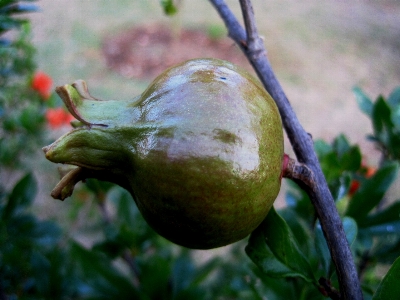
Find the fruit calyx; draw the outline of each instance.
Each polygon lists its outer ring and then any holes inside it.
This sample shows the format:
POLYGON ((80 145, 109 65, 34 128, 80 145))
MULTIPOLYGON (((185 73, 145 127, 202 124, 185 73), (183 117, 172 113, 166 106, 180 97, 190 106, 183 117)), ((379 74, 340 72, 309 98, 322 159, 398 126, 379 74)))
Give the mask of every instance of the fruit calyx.
MULTIPOLYGON (((59 95, 66 106, 69 112, 79 121, 83 124, 88 126, 89 128, 93 126, 101 126, 106 127, 109 125, 99 123, 99 124, 92 123, 84 119, 79 110, 79 107, 83 105, 83 101, 87 100, 96 101, 102 101, 95 98, 90 95, 86 82, 82 80, 76 80, 73 84, 56 87, 56 91, 58 95, 59 95)), ((80 126, 75 123, 75 127, 80 126)))
POLYGON ((124 131, 124 126, 131 121, 125 117, 130 115, 129 105, 133 101, 100 100, 90 95, 85 81, 78 80, 73 83, 57 87, 56 91, 63 101, 69 111, 77 120, 70 123, 74 128, 51 144, 42 148, 47 159, 53 162, 69 165, 60 169, 61 179, 51 193, 52 198, 63 200, 71 195, 75 186, 79 181, 83 181, 87 178, 95 178, 119 184, 129 190, 128 185, 125 178, 113 170, 116 165, 123 165, 125 144, 115 139, 115 131, 124 131))

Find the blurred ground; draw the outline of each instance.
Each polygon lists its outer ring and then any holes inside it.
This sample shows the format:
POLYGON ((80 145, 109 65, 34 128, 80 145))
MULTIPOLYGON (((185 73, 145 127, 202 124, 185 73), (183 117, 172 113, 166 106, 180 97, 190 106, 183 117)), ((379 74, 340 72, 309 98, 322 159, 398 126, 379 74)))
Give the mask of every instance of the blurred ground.
MULTIPOLYGON (((365 141, 365 135, 371 131, 368 119, 358 110, 351 88, 357 84, 374 98, 382 92, 385 96, 400 83, 400 1, 355 1, 309 0, 304 1, 286 0, 254 1, 254 8, 259 28, 268 51, 268 56, 303 126, 315 138, 322 138, 329 141, 339 133, 344 132, 353 143, 359 143, 367 155, 366 160, 373 164, 378 160, 371 145, 365 141)), ((164 16, 158 0, 91 0, 40 0, 42 11, 32 15, 34 42, 37 47, 39 68, 52 76, 57 86, 81 78, 87 81, 93 95, 106 99, 129 99, 142 92, 151 80, 150 76, 135 76, 135 72, 110 69, 104 55, 104 51, 130 30, 158 23, 175 33, 187 28, 202 30, 212 37, 215 32, 218 36, 226 34, 222 22, 208 1, 184 0, 179 15, 171 19, 164 16)), ((47 193, 58 180, 52 175, 44 174, 45 182, 41 187, 44 200, 53 203, 47 193)), ((240 19, 238 1, 227 1, 240 19)), ((49 212, 62 210, 60 203, 47 205, 49 212)), ((171 49, 168 56, 173 58, 176 51, 190 51, 183 47, 171 49)), ((240 55, 233 44, 228 43, 228 48, 240 55)), ((44 168, 54 168, 51 164, 43 161, 44 168)), ((132 39, 125 47, 135 47, 132 39)), ((290 152, 290 146, 286 142, 286 151, 290 152)), ((281 196, 278 205, 284 204, 281 196)), ((200 50, 199 55, 206 53, 200 50)))
POLYGON ((187 60, 200 57, 212 57, 227 60, 231 62, 245 67, 249 70, 252 70, 245 57, 240 50, 225 34, 226 30, 221 26, 216 26, 200 28, 174 28, 165 26, 163 23, 154 23, 140 26, 135 26, 120 33, 104 39, 102 50, 107 66, 111 69, 119 73, 123 76, 136 79, 153 79, 160 74, 167 68, 187 60))

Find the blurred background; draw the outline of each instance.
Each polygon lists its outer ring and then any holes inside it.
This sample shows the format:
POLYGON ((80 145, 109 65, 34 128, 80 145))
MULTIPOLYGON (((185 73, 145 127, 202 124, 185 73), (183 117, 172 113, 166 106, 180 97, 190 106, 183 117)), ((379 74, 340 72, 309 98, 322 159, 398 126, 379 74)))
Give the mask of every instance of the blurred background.
MULTIPOLYGON (((388 93, 398 84, 400 75, 400 5, 398 1, 349 1, 309 0, 300 2, 283 0, 279 1, 254 1, 254 8, 260 33, 264 38, 269 58, 297 114, 305 128, 315 137, 330 139, 338 132, 344 132, 355 141, 363 142, 365 133, 370 130, 365 119, 357 109, 351 87, 359 84, 372 98, 381 93, 388 93)), ((152 78, 136 78, 127 72, 121 74, 107 67, 104 48, 112 46, 112 40, 125 35, 128 39, 133 37, 126 34, 130 29, 156 24, 176 30, 200 29, 212 36, 215 31, 218 38, 224 38, 226 34, 222 21, 208 1, 182 0, 178 15, 171 17, 164 16, 158 0, 112 1, 101 0, 83 1, 74 0, 66 1, 40 0, 42 12, 31 15, 33 30, 33 41, 38 50, 38 63, 40 68, 49 73, 58 86, 79 78, 85 78, 94 94, 106 98, 130 98, 142 92, 152 78)), ((238 1, 227 1, 237 14, 241 18, 238 1)), ((186 49, 180 49, 176 55, 180 55, 186 49)), ((134 41, 129 45, 133 50, 134 41)))
MULTIPOLYGON (((4 131, 11 136, 22 127, 22 138, 15 145, 9 142, 7 152, 3 146, 8 141, 1 135, 0 160, 6 166, 0 170, 2 185, 0 196, 19 202, 12 207, 4 202, 0 212, 14 211, 17 219, 25 208, 37 218, 38 232, 27 232, 19 250, 24 254, 26 243, 34 249, 21 269, 22 274, 27 274, 27 283, 20 290, 31 292, 38 283, 43 283, 41 294, 56 295, 47 289, 53 276, 50 271, 36 282, 31 282, 40 270, 55 265, 58 282, 65 282, 58 295, 82 295, 91 299, 102 299, 92 295, 115 295, 114 299, 124 299, 119 293, 126 285, 135 291, 138 277, 145 294, 152 295, 154 286, 162 287, 157 293, 169 296, 163 287, 186 292, 192 288, 201 300, 203 291, 196 290, 205 277, 211 284, 206 290, 212 295, 232 295, 222 299, 253 299, 253 293, 263 295, 269 289, 259 281, 266 280, 244 254, 245 241, 210 251, 188 251, 157 236, 144 222, 128 194, 120 189, 90 181, 78 188, 73 197, 63 202, 52 200, 50 192, 59 180, 57 166, 45 160, 40 147, 50 143, 70 129, 65 112, 56 111, 62 104, 56 95, 43 95, 34 83, 39 70, 51 88, 83 79, 87 82, 92 95, 101 99, 130 99, 140 94, 156 76, 169 66, 194 57, 215 57, 232 61, 253 72, 245 57, 230 39, 221 19, 208 1, 178 0, 178 14, 165 16, 159 0, 41 0, 35 2, 41 10, 21 16, 30 19, 32 41, 36 54, 29 46, 24 49, 35 62, 23 76, 25 86, 24 103, 16 108, 10 104, 19 97, 14 92, 12 75, 8 83, 9 102, 4 101, 16 115, 10 117, 0 109, 4 131), (7 155, 32 137, 44 144, 22 154, 22 169, 7 163, 7 155), (53 126, 50 110, 58 117, 63 116, 62 126, 53 126), (34 252, 41 247, 45 249, 43 257, 34 252), (34 206, 30 196, 35 194, 30 189, 37 190, 34 206), (21 176, 31 169, 35 176, 21 176), (32 123, 37 124, 39 138, 32 123), (82 280, 73 281, 77 273, 82 280), (36 234, 37 242, 29 240, 36 234), (30 106, 31 96, 36 106, 30 106), (218 272, 219 276, 207 277, 218 272), (110 216, 113 222, 106 222, 110 216)), ((318 143, 321 156, 332 154, 324 163, 327 170, 336 169, 332 187, 339 183, 347 191, 343 197, 349 201, 355 192, 350 189, 354 179, 368 179, 377 169, 382 155, 364 138, 373 131, 370 119, 359 110, 353 88, 359 87, 374 100, 380 93, 387 97, 400 82, 400 1, 353 1, 309 0, 300 2, 292 0, 255 1, 253 3, 259 31, 264 41, 272 65, 301 123, 315 140, 322 139, 330 143, 335 139, 332 148, 323 143, 318 143), (339 153, 336 148, 344 145, 350 161, 362 151, 363 156, 355 167, 346 161, 335 169, 330 159, 339 153), (346 134, 351 145, 359 144, 361 151, 349 146, 340 133, 346 134), (350 164, 352 174, 346 173, 350 164)), ((298 230, 298 240, 303 240, 302 250, 315 257, 313 233, 315 221, 310 203, 300 191, 287 197, 288 185, 285 180, 275 207, 282 208, 292 201, 304 206, 303 217, 312 224, 310 228, 298 230)), ((11 263, 23 261, 5 236, 0 229, 0 250, 8 253, 11 263)), ((285 219, 294 230, 304 225, 286 211, 285 219)), ((239 2, 235 0, 227 2, 241 21, 239 2)), ((19 284, 20 273, 15 273, 16 283, 0 281, 0 297, 4 282, 13 288, 19 284)), ((3 222, 12 229, 22 223, 11 221, 11 217, 3 222)), ((384 271, 374 269, 370 272, 381 276, 388 270, 385 264, 384 271)), ((277 295, 285 292, 285 285, 277 284, 277 295)), ((329 254, 326 249, 327 268, 332 271, 329 254)), ((291 147, 286 139, 285 152, 292 154, 291 147)), ((387 169, 385 175, 394 177, 395 171, 387 169)), ((392 188, 398 196, 399 180, 392 188)), ((290 281, 298 289, 300 281, 290 281)), ((379 283, 373 276, 373 287, 379 283)), ((312 259, 317 267, 319 259, 312 259)), ((16 236, 31 225, 22 228, 16 236)), ((395 223, 399 217, 392 215, 395 223)), ((320 241, 325 242, 320 231, 320 241)))
MULTIPOLYGON (((400 3, 396 1, 349 1, 309 0, 300 2, 280 0, 276 1, 253 1, 254 9, 260 33, 264 40, 273 67, 303 127, 316 139, 320 138, 329 141, 339 133, 345 133, 353 143, 360 144, 367 162, 375 165, 378 159, 373 144, 366 141, 364 136, 372 130, 367 117, 358 109, 352 87, 359 86, 373 99, 380 94, 387 95, 400 83, 400 3)), ((66 1, 40 0, 41 12, 30 14, 32 22, 33 42, 37 50, 38 68, 52 76, 55 85, 63 85, 78 79, 86 80, 92 94, 102 99, 129 99, 141 93, 147 86, 165 67, 192 57, 212 56, 227 59, 239 64, 251 71, 251 67, 229 37, 221 20, 209 1, 181 0, 178 14, 171 17, 165 16, 158 0, 113 1, 101 0, 70 0, 66 1), (169 31, 169 36, 165 36, 165 30, 169 31)), ((237 1, 227 2, 241 21, 240 7, 237 1)), ((286 152, 291 153, 291 146, 286 142, 286 152)), ((53 186, 54 177, 45 181, 53 186)))

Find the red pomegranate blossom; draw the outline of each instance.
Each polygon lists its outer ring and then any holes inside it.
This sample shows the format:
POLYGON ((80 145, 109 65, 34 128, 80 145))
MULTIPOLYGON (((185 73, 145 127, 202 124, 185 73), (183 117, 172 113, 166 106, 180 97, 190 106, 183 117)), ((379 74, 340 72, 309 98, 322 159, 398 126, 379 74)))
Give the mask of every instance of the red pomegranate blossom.
POLYGON ((51 129, 56 129, 65 125, 68 125, 74 118, 71 114, 64 110, 64 109, 60 107, 58 108, 50 108, 46 111, 45 115, 47 122, 51 129))
MULTIPOLYGON (((361 184, 358 180, 354 179, 355 180, 352 180, 350 185, 349 192, 348 191, 349 196, 353 196, 358 190, 361 184)), ((377 169, 377 168, 372 167, 363 165, 362 168, 364 169, 363 172, 366 179, 367 177, 367 179, 371 177, 376 173, 377 169)))
POLYGON ((32 82, 31 87, 38 92, 41 97, 45 100, 47 100, 50 96, 53 82, 51 77, 46 74, 46 73, 40 71, 36 73, 35 72, 32 82))

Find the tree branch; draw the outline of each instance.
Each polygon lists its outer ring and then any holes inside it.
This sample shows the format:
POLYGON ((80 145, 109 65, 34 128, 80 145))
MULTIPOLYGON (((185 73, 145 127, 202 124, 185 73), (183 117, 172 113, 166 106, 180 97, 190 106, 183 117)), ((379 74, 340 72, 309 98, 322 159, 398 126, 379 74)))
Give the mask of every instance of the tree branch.
POLYGON ((265 56, 266 54, 265 48, 264 48, 262 39, 259 37, 257 28, 254 19, 253 7, 250 1, 240 1, 246 31, 247 37, 246 41, 247 53, 248 57, 252 60, 262 56, 265 56))
POLYGON ((245 31, 229 8, 223 0, 209 0, 218 12, 227 27, 229 36, 238 44, 252 65, 264 86, 274 99, 280 112, 284 128, 299 162, 306 164, 314 175, 315 183, 310 187, 303 185, 313 204, 321 224, 338 276, 340 287, 341 299, 359 300, 363 298, 354 262, 344 231, 343 227, 332 197, 323 174, 313 147, 313 142, 309 134, 303 129, 271 67, 269 60, 265 55, 266 51, 257 33, 251 2, 247 0, 240 0, 246 31, 245 31))

